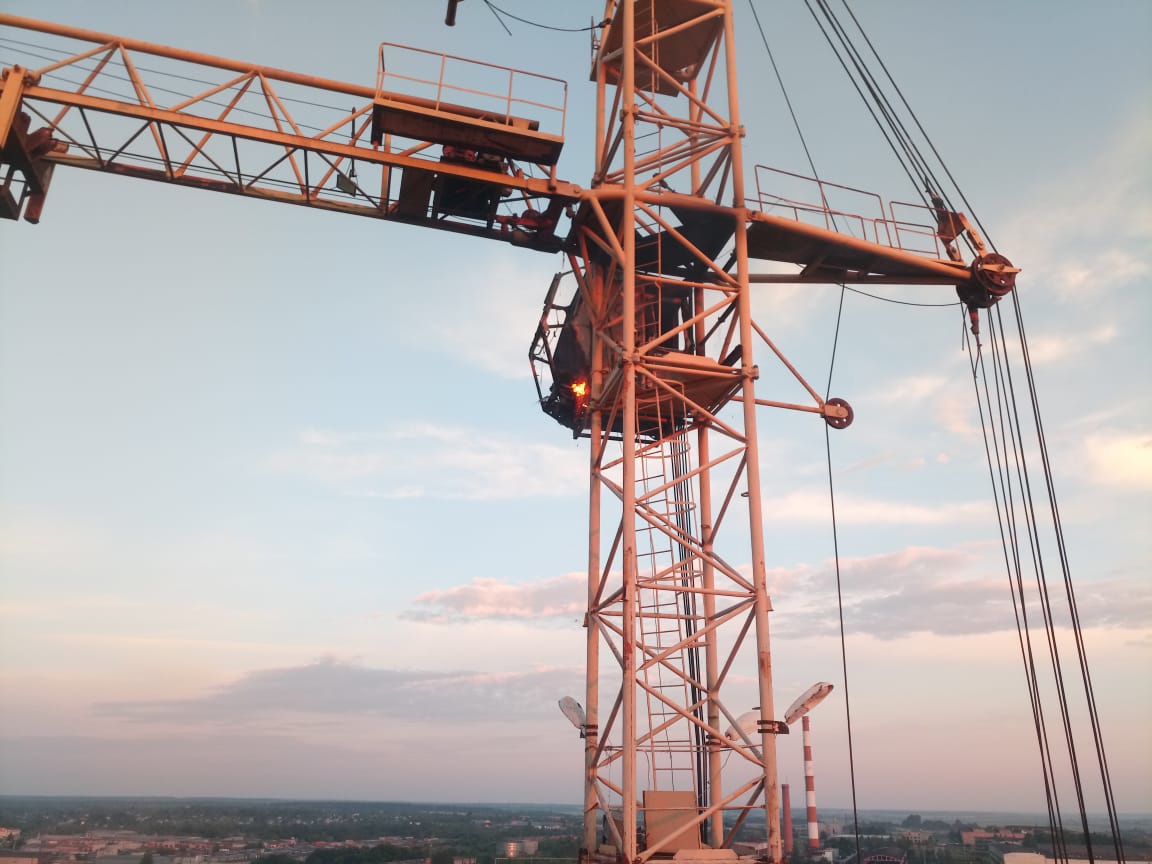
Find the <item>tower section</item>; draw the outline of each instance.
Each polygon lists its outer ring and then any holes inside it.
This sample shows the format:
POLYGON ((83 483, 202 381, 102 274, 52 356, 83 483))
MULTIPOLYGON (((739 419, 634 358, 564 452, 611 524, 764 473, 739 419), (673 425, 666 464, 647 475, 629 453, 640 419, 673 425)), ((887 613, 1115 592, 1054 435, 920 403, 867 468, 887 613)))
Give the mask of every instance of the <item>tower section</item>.
POLYGON ((774 734, 787 729, 774 718, 756 425, 756 380, 749 289, 745 199, 731 5, 717 0, 628 0, 607 3, 605 28, 594 47, 592 76, 597 88, 596 166, 592 184, 584 191, 566 245, 571 271, 554 281, 532 351, 544 410, 590 443, 590 483, 585 750, 585 858, 636 861, 728 845, 752 812, 759 810, 772 861, 781 860, 774 734), (737 677, 744 682, 732 705, 724 699, 737 677))

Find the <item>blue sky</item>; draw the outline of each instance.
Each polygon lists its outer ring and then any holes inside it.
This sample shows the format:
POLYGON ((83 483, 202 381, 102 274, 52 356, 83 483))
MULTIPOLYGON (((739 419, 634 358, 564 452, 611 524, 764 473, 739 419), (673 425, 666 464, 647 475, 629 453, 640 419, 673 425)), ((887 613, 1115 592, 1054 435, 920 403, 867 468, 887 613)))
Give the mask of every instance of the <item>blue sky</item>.
MULTIPOLYGON (((524 355, 558 258, 453 235, 61 169, 40 225, 0 224, 0 791, 16 793, 197 794, 445 800, 579 800, 580 745, 554 701, 582 688, 581 612, 587 448, 538 411, 524 355)), ((1024 270, 1019 283, 1118 805, 1123 812, 1151 810, 1152 615, 1147 528, 1152 472, 1148 341, 1152 69, 1146 50, 1152 6, 1136 2, 930 2, 874 2, 856 11, 999 248, 1024 270)), ((958 312, 847 298, 832 391, 853 402, 857 423, 834 437, 858 788, 861 807, 1040 809, 1044 802, 958 312)), ((458 27, 444 27, 442 3, 350 2, 333 11, 295 0, 222 0, 187 10, 131 0, 5 0, 4 11, 362 84, 373 83, 378 42, 399 42, 545 73, 569 80, 568 138, 559 175, 587 183, 593 103, 586 34, 551 33, 510 22, 511 37, 479 1, 461 3, 458 27)), ((840 683, 822 429, 807 416, 773 412, 760 419, 779 704, 785 705, 817 679, 840 683)), ((822 176, 901 200, 914 197, 797 1, 756 4, 822 176)), ((737 4, 746 162, 807 171, 745 1, 737 4)), ((757 319, 812 382, 827 376, 838 295, 834 288, 760 287, 757 319)), ((843 686, 813 714, 819 801, 848 804, 843 686)), ((562 26, 582 26, 602 12, 598 3, 502 2, 510 12, 562 26)), ((780 742, 781 779, 803 785, 799 735, 780 742)), ((791 396, 784 377, 765 361, 761 392, 791 396)), ((891 289, 889 297, 946 302, 931 289, 891 289)), ((0 41, 0 65, 22 59, 0 41)))

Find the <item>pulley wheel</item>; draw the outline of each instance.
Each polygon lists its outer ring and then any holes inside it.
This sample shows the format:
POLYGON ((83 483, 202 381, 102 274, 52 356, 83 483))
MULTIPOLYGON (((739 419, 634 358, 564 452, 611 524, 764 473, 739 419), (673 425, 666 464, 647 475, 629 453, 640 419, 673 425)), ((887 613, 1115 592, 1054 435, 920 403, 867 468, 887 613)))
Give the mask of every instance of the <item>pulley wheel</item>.
POLYGON ((974 260, 972 266, 973 277, 981 287, 988 291, 995 298, 1003 297, 1013 290, 1015 283, 1016 273, 1009 259, 996 253, 989 253, 974 260))
POLYGON ((825 413, 824 418, 829 426, 835 429, 843 429, 849 426, 853 422, 854 416, 853 408, 844 400, 839 398, 832 398, 825 401, 826 406, 833 406, 845 409, 846 413, 844 416, 831 416, 825 413))

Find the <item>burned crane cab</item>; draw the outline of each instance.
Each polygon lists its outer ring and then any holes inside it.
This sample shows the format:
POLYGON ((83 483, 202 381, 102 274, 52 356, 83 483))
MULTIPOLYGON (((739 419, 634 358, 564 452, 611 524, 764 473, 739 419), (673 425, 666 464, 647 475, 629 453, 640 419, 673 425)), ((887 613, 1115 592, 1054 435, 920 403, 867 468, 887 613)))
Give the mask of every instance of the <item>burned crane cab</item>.
MULTIPOLYGON (((578 292, 569 297, 567 302, 558 302, 557 294, 567 274, 557 273, 553 279, 546 296, 542 316, 529 352, 529 357, 541 407, 546 414, 573 431, 573 436, 578 437, 584 428, 591 383, 591 328, 586 305, 582 302, 578 292)), ((568 288, 575 283, 569 278, 568 288)))
MULTIPOLYGON (((707 314, 702 286, 713 284, 717 278, 711 264, 733 240, 736 224, 729 218, 719 218, 716 209, 677 195, 677 203, 663 207, 664 216, 635 226, 634 342, 638 356, 636 387, 637 412, 635 433, 651 442, 715 414, 741 384, 740 351, 730 340, 716 334, 717 316, 707 314)), ((542 317, 530 351, 542 410, 579 436, 587 431, 589 407, 602 410, 604 428, 618 439, 624 433, 622 404, 624 300, 623 273, 607 250, 618 244, 625 213, 619 200, 608 199, 593 207, 585 200, 574 217, 568 245, 574 249, 581 236, 591 266, 586 277, 603 281, 593 291, 581 290, 576 276, 558 276, 549 287, 542 317), (602 375, 592 375, 594 331, 601 333, 604 341, 602 375), (588 296, 602 297, 595 319, 588 296)))
MULTIPOLYGON (((673 281, 638 285, 635 320, 637 341, 646 357, 646 373, 637 378, 637 435, 651 441, 688 427, 694 420, 710 414, 726 402, 740 382, 738 349, 719 362, 704 356, 692 325, 694 304, 692 290, 673 281)), ((616 362, 604 370, 596 393, 597 376, 592 374, 594 324, 589 306, 579 291, 571 292, 576 280, 568 274, 557 274, 549 288, 540 322, 529 353, 542 410, 578 437, 587 432, 589 406, 594 404, 603 409, 605 423, 616 438, 624 432, 618 402, 621 396, 622 364, 616 362), (564 287, 571 293, 567 300, 557 299, 564 287)), ((605 314, 612 323, 603 330, 619 345, 623 314, 618 302, 605 314)))

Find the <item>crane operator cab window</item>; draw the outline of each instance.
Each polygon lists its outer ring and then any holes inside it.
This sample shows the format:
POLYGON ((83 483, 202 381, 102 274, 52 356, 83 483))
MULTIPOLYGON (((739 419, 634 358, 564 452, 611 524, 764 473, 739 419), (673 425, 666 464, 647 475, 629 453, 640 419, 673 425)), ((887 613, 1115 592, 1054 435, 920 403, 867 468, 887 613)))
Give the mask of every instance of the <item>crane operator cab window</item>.
POLYGON ((643 287, 638 298, 637 321, 637 340, 639 344, 658 342, 658 347, 667 350, 694 353, 695 346, 691 327, 680 329, 692 316, 692 292, 690 288, 671 283, 656 283, 643 287))

